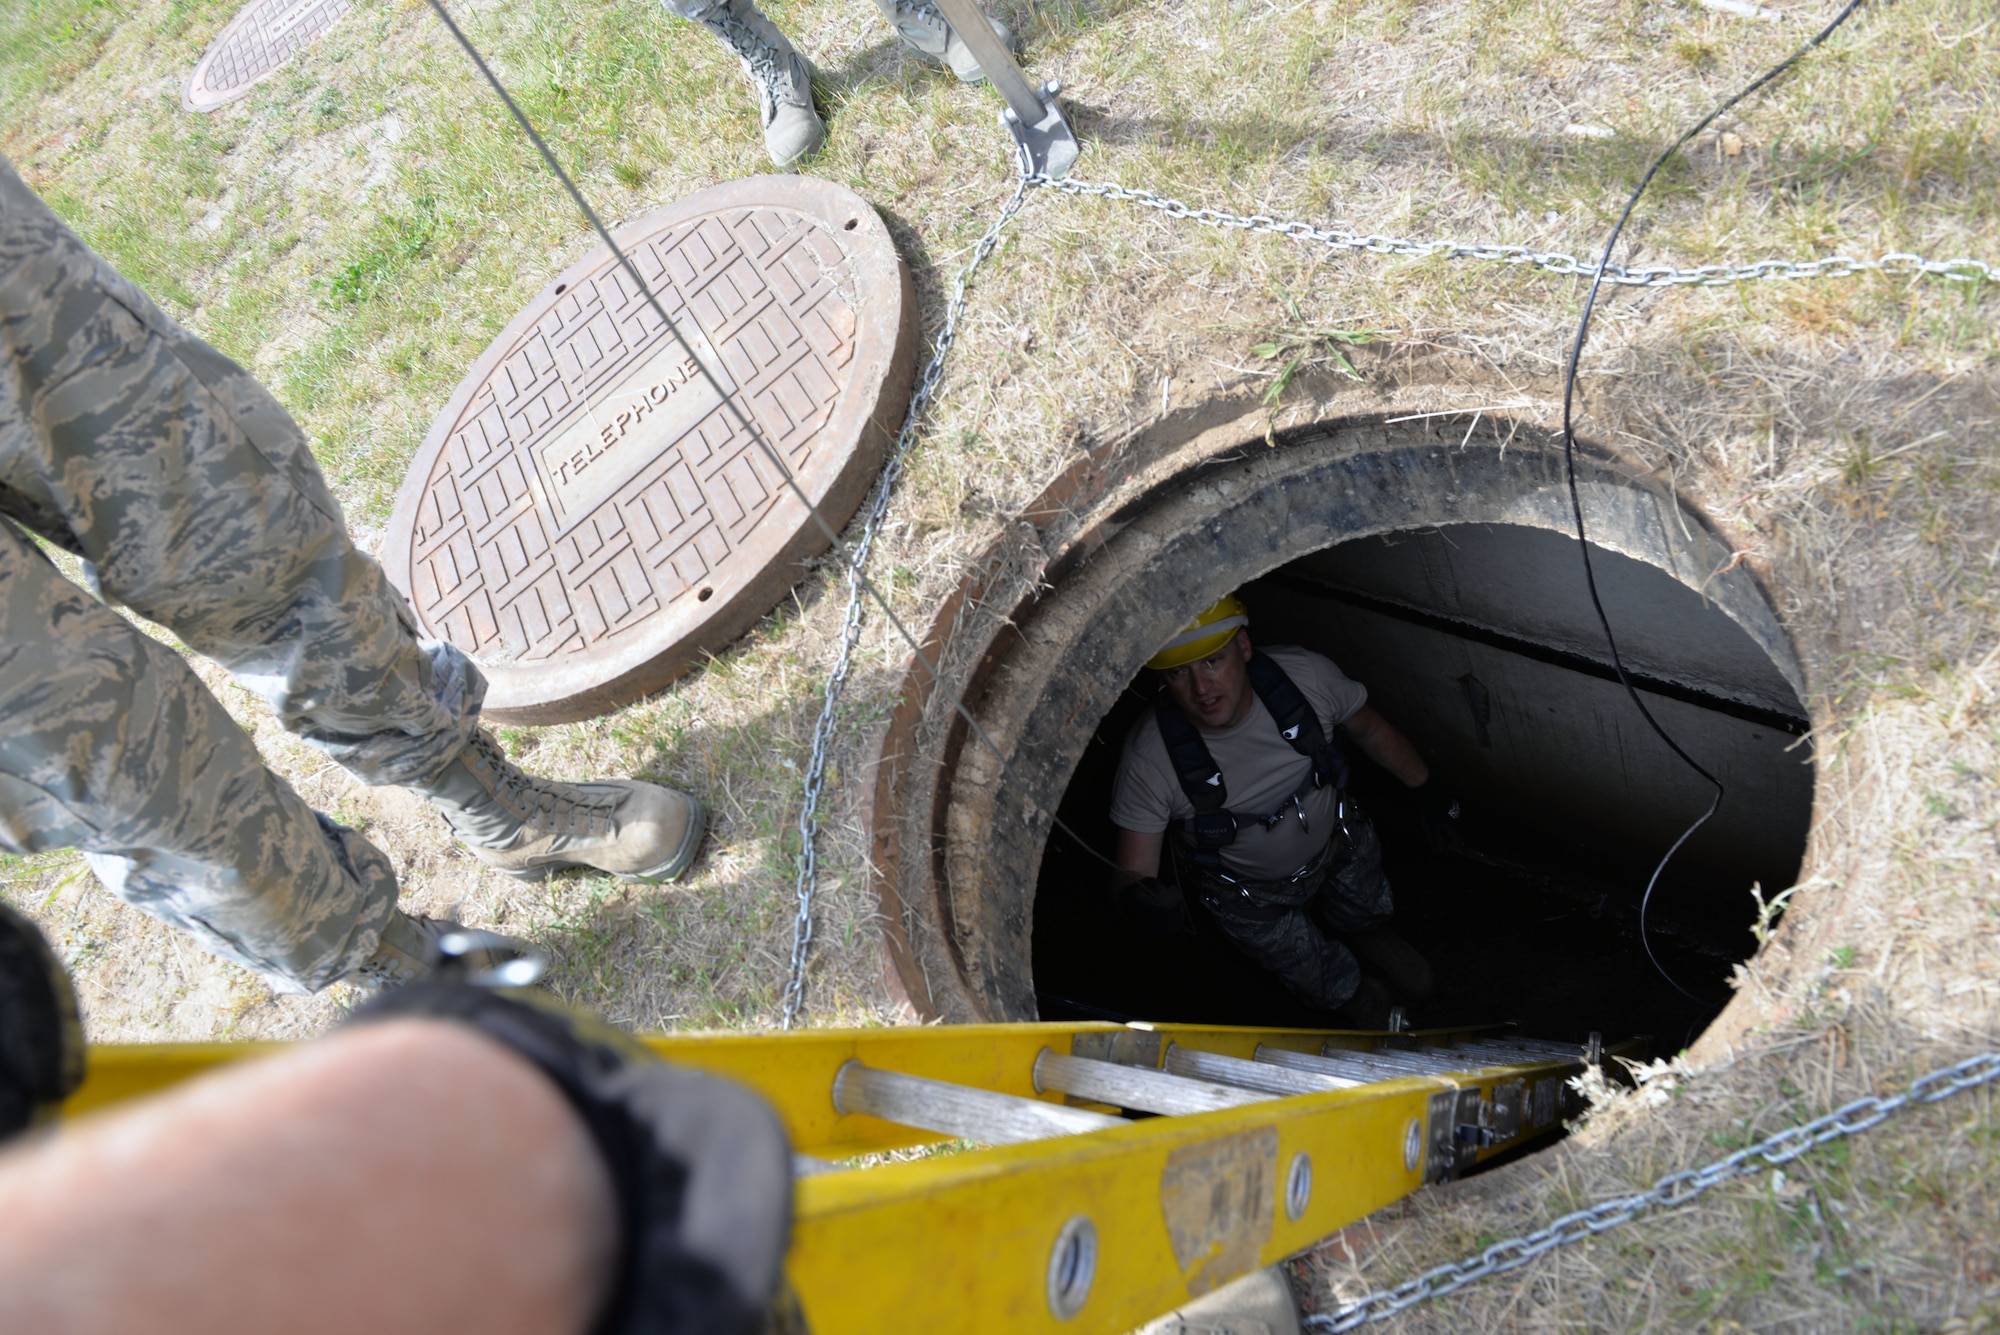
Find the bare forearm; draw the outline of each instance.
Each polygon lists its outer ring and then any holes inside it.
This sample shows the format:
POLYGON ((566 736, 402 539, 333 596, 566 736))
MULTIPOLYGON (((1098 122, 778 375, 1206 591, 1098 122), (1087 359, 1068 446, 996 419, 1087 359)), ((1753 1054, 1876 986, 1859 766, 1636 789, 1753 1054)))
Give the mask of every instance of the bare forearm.
POLYGON ((425 1332, 458 1328, 474 1313, 483 1332, 582 1332, 604 1302, 617 1244, 609 1177, 591 1140, 556 1087, 522 1059, 466 1028, 442 1021, 398 1020, 346 1031, 275 1058, 233 1067, 148 1102, 67 1127, 55 1142, 15 1148, 0 1161, 0 1330, 34 1332, 425 1332))
POLYGON ((1117 829, 1118 838, 1115 859, 1118 869, 1113 876, 1114 888, 1159 875, 1164 839, 1164 832, 1144 833, 1127 830, 1122 828, 1117 829))
POLYGON ((1345 725, 1351 738, 1366 756, 1409 787, 1420 787, 1429 777, 1428 766, 1407 738, 1374 709, 1364 706, 1345 725))

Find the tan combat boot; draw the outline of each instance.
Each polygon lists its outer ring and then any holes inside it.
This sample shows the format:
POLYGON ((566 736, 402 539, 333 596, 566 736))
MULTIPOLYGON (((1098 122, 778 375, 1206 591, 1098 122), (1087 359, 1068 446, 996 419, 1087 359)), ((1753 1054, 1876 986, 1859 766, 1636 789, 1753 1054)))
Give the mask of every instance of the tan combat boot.
POLYGON ((768 154, 778 167, 787 168, 820 149, 825 140, 825 128, 814 107, 811 84, 813 67, 751 0, 729 0, 698 20, 717 34, 739 58, 759 95, 761 120, 768 154))
POLYGON ((626 780, 566 784, 529 775, 507 760, 496 741, 482 729, 422 792, 481 863, 521 879, 541 879, 564 869, 583 867, 610 873, 623 879, 654 882, 675 880, 693 863, 706 824, 703 804, 687 794, 656 784, 626 780))

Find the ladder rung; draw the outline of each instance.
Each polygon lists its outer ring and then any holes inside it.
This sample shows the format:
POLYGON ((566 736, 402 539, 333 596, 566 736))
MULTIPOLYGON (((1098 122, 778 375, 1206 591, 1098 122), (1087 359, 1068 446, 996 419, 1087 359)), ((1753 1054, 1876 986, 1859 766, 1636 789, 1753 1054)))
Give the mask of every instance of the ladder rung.
POLYGON ((1037 1058, 1032 1072, 1037 1090, 1053 1090, 1102 1103, 1164 1115, 1182 1115, 1214 1111, 1266 1100, 1267 1094, 1223 1084, 1212 1083, 1147 1067, 1138 1067, 1067 1055, 1046 1048, 1037 1058))
POLYGON ((1259 1044, 1255 1051, 1255 1060, 1297 1070, 1346 1077, 1365 1083, 1370 1083, 1428 1073, 1368 1060, 1373 1055, 1347 1051, 1338 1056, 1303 1053, 1259 1044))
POLYGON ((1315 1073, 1185 1048, 1173 1043, 1166 1053, 1165 1066, 1170 1073, 1239 1086, 1281 1096, 1353 1087, 1367 1082, 1347 1076, 1315 1073))
POLYGON ((1491 1054, 1518 1062, 1537 1060, 1577 1060, 1583 1051, 1582 1044, 1561 1044, 1536 1040, 1475 1040, 1456 1045, 1459 1050, 1491 1054))
POLYGON ((1327 1043, 1321 1050, 1321 1055, 1337 1058, 1354 1057, 1374 1064, 1384 1069, 1415 1074, 1433 1074, 1467 1069, 1464 1055, 1437 1049, 1381 1049, 1358 1052, 1327 1043))
POLYGON ((1007 1094, 869 1067, 850 1059, 838 1070, 833 1087, 834 1106, 843 1114, 861 1113, 906 1126, 990 1144, 1006 1144, 1087 1132, 1130 1124, 1121 1118, 1007 1094))

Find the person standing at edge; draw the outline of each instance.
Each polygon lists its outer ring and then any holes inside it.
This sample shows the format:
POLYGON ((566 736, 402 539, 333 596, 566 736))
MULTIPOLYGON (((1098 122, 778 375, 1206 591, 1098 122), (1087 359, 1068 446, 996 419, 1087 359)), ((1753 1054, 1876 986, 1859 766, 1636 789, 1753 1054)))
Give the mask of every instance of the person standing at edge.
POLYGON ((1118 834, 1114 891, 1122 907, 1159 933, 1179 930, 1185 898, 1160 877, 1169 830, 1179 864, 1192 875, 1194 898, 1233 947, 1279 979, 1297 1000, 1360 1028, 1383 1028, 1393 999, 1420 1002, 1432 994, 1435 976, 1428 962, 1389 928, 1394 903, 1374 828, 1349 795, 1342 734, 1448 820, 1459 814, 1409 740, 1366 702, 1367 691, 1320 654, 1294 646, 1252 647, 1245 605, 1231 594, 1198 615, 1147 662, 1161 681, 1158 702, 1127 734, 1109 812, 1118 834), (1390 989, 1363 973, 1363 960, 1389 981, 1390 989))
MULTIPOLYGON (((815 68, 752 0, 662 0, 669 12, 704 26, 716 34, 740 60, 759 98, 760 118, 768 154, 775 165, 786 169, 819 150, 825 141, 825 127, 814 106, 812 80, 815 68)), ((874 0, 879 11, 905 44, 926 58, 946 63, 963 82, 984 81, 985 72, 937 7, 926 0, 874 0)), ((987 19, 1004 46, 1013 47, 1012 33, 1000 20, 987 19)))
POLYGON ((70 231, 0 158, 0 849, 20 855, 76 846, 113 893, 289 991, 316 991, 339 979, 377 987, 421 977, 438 939, 459 925, 401 912, 391 861, 361 836, 314 811, 265 765, 247 737, 176 653, 112 610, 112 602, 166 628, 266 699, 284 726, 368 784, 404 784, 425 796, 482 863, 521 878, 584 866, 633 880, 673 880, 693 863, 707 818, 699 800, 669 788, 635 781, 564 784, 524 774, 478 724, 485 683, 476 666, 450 644, 418 641, 410 612, 376 563, 356 549, 299 427, 255 378, 170 319, 70 231), (99 598, 65 579, 27 534, 81 557, 99 598))

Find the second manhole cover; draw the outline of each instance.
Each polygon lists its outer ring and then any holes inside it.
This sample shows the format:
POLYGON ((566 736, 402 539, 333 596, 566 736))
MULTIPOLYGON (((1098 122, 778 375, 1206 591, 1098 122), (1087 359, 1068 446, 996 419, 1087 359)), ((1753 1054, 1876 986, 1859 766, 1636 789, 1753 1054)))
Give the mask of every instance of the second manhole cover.
MULTIPOLYGON (((751 627, 802 576, 802 561, 829 545, 771 460, 742 428, 607 249, 600 248, 562 274, 486 350, 430 430, 399 493, 382 560, 427 634, 461 646, 489 678, 486 712, 507 722, 562 723, 609 710, 659 688, 751 627)), ((914 295, 886 227, 858 194, 814 178, 771 175, 703 190, 616 233, 662 307, 836 529, 852 515, 879 468, 910 394, 916 340, 914 295)))
POLYGON ((283 66, 351 8, 352 0, 253 0, 221 32, 201 58, 183 89, 182 104, 188 111, 211 112, 249 93, 254 85, 283 66))

